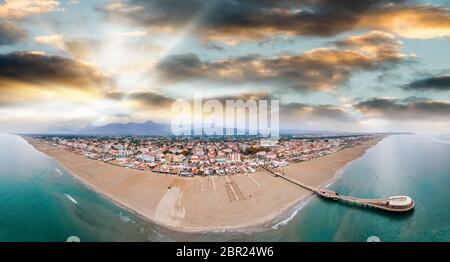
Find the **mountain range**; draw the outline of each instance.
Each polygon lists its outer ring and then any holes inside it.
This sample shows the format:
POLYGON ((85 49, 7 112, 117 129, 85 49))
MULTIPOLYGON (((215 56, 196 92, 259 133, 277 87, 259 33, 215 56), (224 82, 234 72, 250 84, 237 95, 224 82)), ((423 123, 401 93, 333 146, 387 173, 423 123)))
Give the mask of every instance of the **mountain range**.
MULTIPOLYGON (((118 136, 155 136, 172 135, 171 127, 170 124, 164 123, 159 123, 151 121, 149 121, 142 123, 136 123, 132 122, 128 123, 113 123, 101 126, 88 126, 79 130, 67 128, 55 128, 46 132, 48 134, 60 134, 83 135, 118 136)), ((280 134, 286 135, 305 134, 345 134, 348 132, 324 131, 299 130, 297 129, 287 129, 283 130, 280 130, 280 134)), ((229 130, 225 128, 223 129, 224 135, 229 130)), ((232 133, 237 132, 237 129, 232 129, 232 133)), ((194 134, 195 128, 190 131, 194 134)), ((248 134, 248 129, 244 132, 248 134)))
POLYGON ((157 123, 152 121, 148 121, 144 123, 117 123, 109 124, 102 126, 90 126, 82 129, 74 133, 82 135, 118 135, 122 136, 126 135, 139 136, 149 136, 168 135, 172 134, 171 129, 169 124, 157 123))

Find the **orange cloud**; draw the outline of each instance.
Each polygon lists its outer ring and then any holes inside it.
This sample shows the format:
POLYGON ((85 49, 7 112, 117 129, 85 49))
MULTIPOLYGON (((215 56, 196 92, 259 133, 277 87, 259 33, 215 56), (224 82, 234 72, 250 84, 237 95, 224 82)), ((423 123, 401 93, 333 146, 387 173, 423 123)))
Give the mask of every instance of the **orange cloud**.
POLYGON ((315 0, 259 1, 255 0, 245 1, 222 0, 212 1, 200 1, 194 0, 181 2, 174 0, 129 0, 114 3, 98 8, 107 19, 137 25, 154 30, 165 32, 177 32, 186 25, 192 24, 191 33, 208 41, 219 41, 230 44, 236 44, 243 41, 252 41, 265 39, 280 35, 289 36, 318 36, 325 37, 337 35, 346 32, 362 30, 385 30, 407 38, 421 38, 450 37, 450 12, 448 8, 430 5, 421 5, 411 1, 379 0, 375 1, 325 0, 315 0))
POLYGON ((195 54, 188 54, 172 56, 160 62, 156 67, 162 80, 169 84, 194 79, 200 79, 238 83, 247 82, 263 83, 281 87, 307 91, 318 91, 331 90, 344 83, 351 77, 354 72, 381 69, 399 64, 407 60, 410 56, 401 53, 401 44, 392 35, 381 32, 370 32, 362 36, 350 37, 335 43, 338 48, 317 48, 298 55, 291 54, 275 58, 267 58, 255 55, 246 56, 210 62, 201 61, 195 54))
POLYGON ((88 65, 70 59, 57 56, 50 56, 34 52, 20 52, 0 55, 0 102, 3 104, 10 104, 16 102, 22 102, 40 100, 63 98, 71 100, 82 101, 89 97, 101 96, 106 91, 114 88, 115 84, 113 80, 103 73, 88 65))
POLYGON ((7 19, 12 19, 16 20, 25 18, 33 15, 62 10, 59 6, 61 2, 52 0, 5 0, 3 4, 0 4, 0 18, 7 19))
POLYGON ((399 6, 391 8, 387 8, 382 12, 373 12, 365 16, 362 16, 356 26, 359 28, 376 28, 384 30, 388 30, 400 36, 407 38, 424 39, 442 37, 450 37, 450 10, 443 7, 437 7, 429 5, 420 5, 416 6, 403 7, 399 6))

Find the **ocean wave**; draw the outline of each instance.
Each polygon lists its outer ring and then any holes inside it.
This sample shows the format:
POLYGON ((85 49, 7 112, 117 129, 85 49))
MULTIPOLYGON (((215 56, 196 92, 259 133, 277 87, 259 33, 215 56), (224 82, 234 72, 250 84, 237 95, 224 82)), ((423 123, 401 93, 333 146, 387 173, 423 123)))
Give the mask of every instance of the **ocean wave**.
POLYGON ((79 205, 79 204, 72 196, 68 194, 64 194, 66 197, 68 199, 72 202, 77 205, 79 205))
POLYGON ((327 188, 333 184, 335 182, 330 182, 323 187, 326 188, 327 188))
POLYGON ((61 176, 64 174, 61 172, 62 171, 57 168, 54 168, 54 171, 59 175, 57 176, 61 176))
POLYGON ((126 223, 129 222, 135 223, 134 220, 133 220, 128 216, 127 215, 122 213, 121 211, 119 215, 120 217, 120 219, 121 221, 126 223))
POLYGON ((342 178, 346 170, 353 162, 357 160, 358 159, 356 159, 347 163, 342 167, 336 171, 333 177, 326 183, 328 184, 323 185, 322 188, 327 188, 334 184, 335 183, 342 178))
POLYGON ((285 219, 281 221, 273 226, 272 227, 273 229, 277 229, 281 226, 283 226, 289 223, 298 213, 301 210, 309 203, 312 198, 313 197, 310 197, 306 199, 301 201, 296 207, 294 211, 285 219))

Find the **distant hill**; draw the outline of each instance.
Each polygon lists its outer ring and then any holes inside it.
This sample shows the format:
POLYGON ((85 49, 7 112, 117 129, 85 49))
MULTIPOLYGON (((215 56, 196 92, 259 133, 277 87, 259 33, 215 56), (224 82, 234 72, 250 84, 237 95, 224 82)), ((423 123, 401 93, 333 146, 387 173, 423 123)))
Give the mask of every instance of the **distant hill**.
POLYGON ((152 121, 148 121, 144 123, 118 123, 110 124, 102 126, 93 126, 87 127, 78 131, 77 134, 88 135, 118 135, 122 136, 126 135, 141 136, 147 136, 170 135, 171 131, 170 125, 166 124, 157 123, 152 121))
MULTIPOLYGON (((118 136, 151 136, 172 135, 171 127, 170 124, 164 123, 159 123, 151 121, 148 121, 144 123, 114 123, 101 126, 89 126, 78 131, 68 128, 55 128, 46 132, 48 134, 62 134, 85 135, 118 136)), ((309 130, 289 129, 284 129, 280 130, 280 135, 303 135, 314 134, 319 135, 330 134, 339 135, 352 134, 348 132, 330 131, 317 130, 313 131, 309 130)), ((223 128, 223 134, 227 134, 227 131, 237 134, 238 129, 223 128)), ((249 130, 242 130, 245 134, 249 134, 249 130)), ((191 129, 192 134, 195 134, 195 129, 191 129)))

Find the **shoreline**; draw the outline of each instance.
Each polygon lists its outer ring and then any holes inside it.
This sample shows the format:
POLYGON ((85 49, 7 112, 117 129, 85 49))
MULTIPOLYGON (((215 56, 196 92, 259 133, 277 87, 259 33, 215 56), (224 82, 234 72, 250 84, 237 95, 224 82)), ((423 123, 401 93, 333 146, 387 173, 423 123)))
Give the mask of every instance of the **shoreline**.
MULTIPOLYGON (((252 174, 245 174, 228 177, 201 177, 183 178, 167 174, 163 175, 120 167, 110 165, 101 161, 86 159, 82 156, 38 141, 27 137, 21 137, 37 150, 52 158, 57 162, 76 179, 92 190, 103 196, 115 204, 144 219, 173 231, 186 233, 225 232, 260 232, 287 223, 302 209, 306 206, 313 196, 312 192, 266 174, 262 171, 252 174), (238 190, 243 199, 231 199, 230 194, 230 188, 232 193, 238 190)), ((287 168, 286 173, 302 181, 319 186, 328 186, 337 181, 346 167, 364 155, 367 150, 385 138, 385 136, 371 139, 362 145, 344 149, 332 154, 300 163, 292 164, 287 168), (328 172, 320 173, 321 169, 328 172)))
MULTIPOLYGON (((278 216, 279 220, 273 220, 274 224, 272 227, 274 229, 278 229, 279 225, 285 225, 297 215, 302 209, 306 207, 309 203, 317 194, 311 193, 311 196, 305 197, 294 204, 283 213, 278 216)), ((339 169, 335 173, 329 180, 318 186, 321 188, 326 188, 332 185, 339 180, 342 176, 346 168, 356 161, 364 156, 369 149, 376 145, 384 139, 389 136, 384 136, 380 138, 375 138, 376 142, 372 145, 366 148, 360 156, 349 161, 339 169)))

